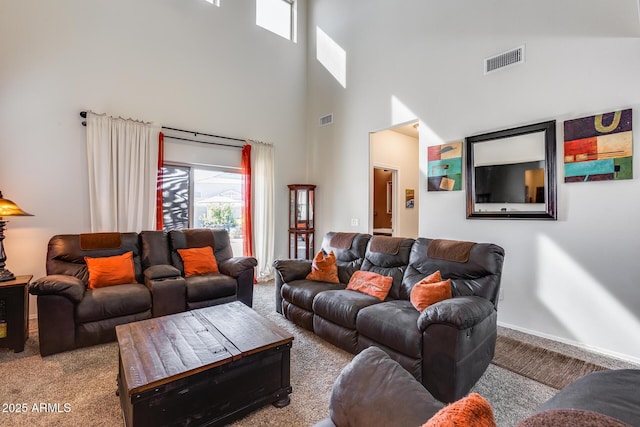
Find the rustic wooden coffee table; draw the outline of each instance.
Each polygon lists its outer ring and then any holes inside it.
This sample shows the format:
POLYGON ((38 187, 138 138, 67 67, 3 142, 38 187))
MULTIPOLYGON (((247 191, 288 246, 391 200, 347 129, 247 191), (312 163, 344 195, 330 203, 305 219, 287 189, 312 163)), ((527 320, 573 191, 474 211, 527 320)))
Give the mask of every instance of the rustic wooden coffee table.
POLYGON ((293 336, 240 302, 224 304, 116 326, 119 349, 118 390, 126 426, 171 426, 175 425, 210 426, 227 424, 268 403, 281 408, 289 403, 290 385, 290 352, 293 336))

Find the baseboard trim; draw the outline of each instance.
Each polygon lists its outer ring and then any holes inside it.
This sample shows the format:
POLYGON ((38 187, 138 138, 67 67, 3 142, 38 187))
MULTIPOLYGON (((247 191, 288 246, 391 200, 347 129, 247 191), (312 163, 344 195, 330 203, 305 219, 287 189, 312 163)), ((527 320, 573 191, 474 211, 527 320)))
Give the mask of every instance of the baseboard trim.
POLYGON ((500 326, 511 329, 531 335, 559 342, 581 348, 581 349, 595 353, 633 363, 640 364, 640 359, 626 354, 619 353, 598 347, 559 337, 549 334, 547 334, 503 322, 497 322, 498 326, 500 326))

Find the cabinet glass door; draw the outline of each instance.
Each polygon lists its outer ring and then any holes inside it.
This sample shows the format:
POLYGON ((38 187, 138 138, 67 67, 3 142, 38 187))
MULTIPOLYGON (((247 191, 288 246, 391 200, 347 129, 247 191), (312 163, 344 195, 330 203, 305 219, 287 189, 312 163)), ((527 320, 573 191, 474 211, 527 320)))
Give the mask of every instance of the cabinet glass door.
POLYGON ((288 186, 290 191, 289 204, 289 257, 297 259, 311 259, 314 254, 314 199, 315 185, 305 185, 293 184, 288 186))

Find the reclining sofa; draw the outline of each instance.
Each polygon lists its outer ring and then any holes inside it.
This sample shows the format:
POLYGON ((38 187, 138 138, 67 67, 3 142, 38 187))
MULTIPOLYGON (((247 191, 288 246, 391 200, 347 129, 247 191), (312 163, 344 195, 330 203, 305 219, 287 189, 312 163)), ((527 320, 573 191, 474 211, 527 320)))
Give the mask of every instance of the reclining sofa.
MULTIPOLYGON (((358 354, 343 370, 333 385, 330 400, 329 417, 317 423, 315 427, 367 426, 380 425, 388 426, 471 425, 463 419, 467 416, 472 417, 473 425, 492 425, 493 417, 488 415, 486 410, 470 409, 470 402, 461 401, 441 411, 445 405, 435 399, 419 383, 384 352, 373 346, 358 354), (486 417, 479 421, 480 416, 486 417)), ((640 394, 636 392, 640 384, 640 369, 621 369, 591 373, 582 377, 558 392, 528 417, 519 421, 516 427, 586 426, 628 427, 640 425, 640 394)))
POLYGON ((139 233, 96 233, 54 236, 49 240, 46 263, 46 276, 31 282, 29 293, 37 296, 40 353, 44 356, 82 347, 116 340, 115 326, 130 322, 238 300, 252 307, 254 268, 258 263, 253 257, 233 257, 227 230, 195 229, 170 231, 143 231, 139 233), (85 257, 97 258, 121 255, 132 251, 136 282, 92 289, 88 288, 89 275, 85 257), (211 246, 218 265, 219 273, 206 274, 185 277, 183 262, 177 250, 211 246))
POLYGON ((497 332, 497 305, 505 250, 495 244, 464 242, 445 240, 400 238, 354 233, 340 233, 330 232, 323 238, 322 250, 335 253, 340 284, 306 280, 313 262, 305 260, 276 260, 274 264, 276 272, 276 309, 288 319, 346 351, 356 354, 371 346, 382 349, 414 376, 437 399, 444 402, 452 402, 465 395, 483 374, 494 355, 497 332), (452 298, 433 304, 420 313, 410 301, 411 290, 416 283, 439 270, 443 279, 451 279, 452 298), (393 282, 387 298, 383 301, 366 294, 346 289, 351 276, 358 269, 393 277, 393 282))

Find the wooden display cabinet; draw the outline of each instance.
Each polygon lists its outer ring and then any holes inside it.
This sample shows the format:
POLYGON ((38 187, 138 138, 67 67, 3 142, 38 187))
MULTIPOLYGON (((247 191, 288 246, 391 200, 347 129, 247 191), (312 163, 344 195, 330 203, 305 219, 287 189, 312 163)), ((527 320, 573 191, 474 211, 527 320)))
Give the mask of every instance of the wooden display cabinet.
POLYGON ((297 184, 288 185, 289 189, 289 258, 294 259, 312 259, 314 255, 314 221, 315 185, 297 184))

